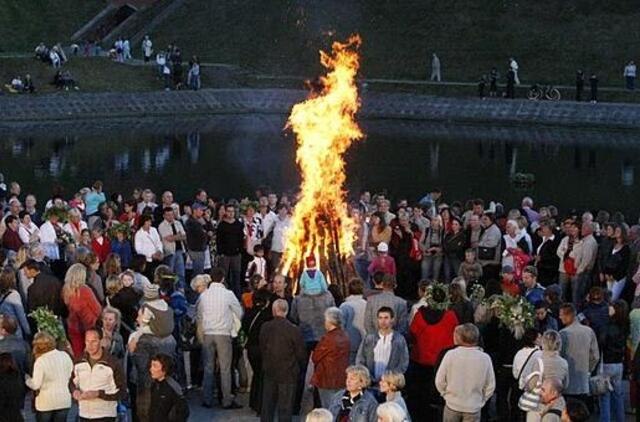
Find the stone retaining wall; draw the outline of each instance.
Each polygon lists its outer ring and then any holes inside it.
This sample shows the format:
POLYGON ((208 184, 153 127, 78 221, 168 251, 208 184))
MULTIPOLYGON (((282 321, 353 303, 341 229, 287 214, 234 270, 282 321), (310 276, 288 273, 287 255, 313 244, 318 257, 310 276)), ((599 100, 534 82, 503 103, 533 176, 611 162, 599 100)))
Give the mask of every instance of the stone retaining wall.
MULTIPOLYGON (((0 97, 0 124, 5 127, 17 123, 68 120, 176 116, 193 116, 211 114, 288 114, 293 104, 305 98, 306 92, 295 90, 273 89, 207 89, 196 92, 185 91, 134 93, 81 93, 75 92, 36 96, 25 95, 0 97)), ((591 104, 587 103, 489 99, 452 98, 410 94, 367 93, 363 94, 363 106, 359 116, 365 119, 385 119, 418 120, 473 123, 536 124, 557 126, 618 128, 623 129, 640 128, 640 105, 612 103, 591 104)))

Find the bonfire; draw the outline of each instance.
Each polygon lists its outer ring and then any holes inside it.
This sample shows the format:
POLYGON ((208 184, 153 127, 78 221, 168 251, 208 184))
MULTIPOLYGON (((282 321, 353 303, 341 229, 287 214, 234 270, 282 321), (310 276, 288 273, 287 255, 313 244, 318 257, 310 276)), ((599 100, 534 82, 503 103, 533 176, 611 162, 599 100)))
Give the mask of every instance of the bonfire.
POLYGON ((357 36, 352 36, 345 43, 333 42, 331 54, 320 51, 321 64, 329 71, 314 84, 307 100, 294 106, 287 122, 287 128, 292 130, 296 137, 297 145, 296 160, 301 172, 300 194, 293 213, 292 228, 287 232, 285 249, 280 272, 293 278, 295 288, 300 274, 304 269, 305 257, 313 255, 330 282, 337 283, 343 290, 349 273, 347 266, 348 259, 353 253, 353 245, 355 238, 355 226, 347 212, 345 184, 345 162, 343 156, 353 142, 362 138, 363 133, 354 119, 360 105, 355 78, 359 67, 359 58, 357 50, 362 40, 357 36))

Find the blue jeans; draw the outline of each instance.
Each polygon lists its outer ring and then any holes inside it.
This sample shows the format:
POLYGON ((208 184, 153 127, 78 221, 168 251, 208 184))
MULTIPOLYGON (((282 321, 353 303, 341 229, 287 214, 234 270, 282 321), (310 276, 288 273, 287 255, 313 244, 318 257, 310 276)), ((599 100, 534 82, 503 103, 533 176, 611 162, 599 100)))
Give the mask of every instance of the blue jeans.
POLYGON ((599 398, 600 408, 600 422, 608 422, 612 421, 621 422, 625 422, 624 401, 622 380, 623 370, 623 363, 616 363, 612 364, 603 364, 603 373, 610 376, 610 379, 614 390, 606 393, 599 398))
POLYGON ((185 263, 184 254, 182 251, 178 251, 171 255, 170 255, 165 258, 165 264, 169 266, 173 272, 177 275, 178 279, 178 287, 184 290, 185 286, 185 263))
POLYGON ((194 277, 204 273, 205 255, 205 251, 189 251, 188 254, 191 259, 192 263, 192 276, 194 277))
POLYGON ((622 279, 614 281, 613 285, 611 288, 611 301, 613 302, 619 299, 624 289, 626 282, 626 277, 623 277, 622 279))
POLYGON ((59 410, 48 411, 42 412, 36 411, 36 422, 67 422, 67 415, 70 409, 57 409, 59 410))
POLYGON ((231 369, 233 357, 232 339, 230 335, 209 335, 205 334, 203 340, 202 349, 204 364, 204 372, 202 390, 203 395, 202 400, 204 404, 211 405, 214 394, 215 375, 214 370, 215 368, 216 356, 218 361, 220 370, 220 380, 223 396, 223 407, 231 404, 234 398, 231 392, 231 369))
POLYGON ((362 280, 365 286, 365 287, 372 288, 373 286, 371 285, 370 278, 368 271, 368 267, 370 262, 366 255, 362 256, 356 257, 354 261, 355 270, 358 275, 362 280))

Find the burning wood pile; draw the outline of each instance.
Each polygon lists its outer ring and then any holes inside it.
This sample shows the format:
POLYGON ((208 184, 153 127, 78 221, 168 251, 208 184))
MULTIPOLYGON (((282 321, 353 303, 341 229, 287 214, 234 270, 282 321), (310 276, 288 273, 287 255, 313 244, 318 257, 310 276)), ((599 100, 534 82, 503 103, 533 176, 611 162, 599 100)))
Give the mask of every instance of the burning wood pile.
POLYGON ((333 42, 331 55, 320 51, 322 65, 328 70, 327 75, 319 78, 307 100, 294 106, 288 120, 287 127, 295 133, 297 144, 296 161, 301 171, 302 182, 299 197, 293 213, 292 228, 287 232, 285 251, 279 272, 289 276, 294 280, 294 291, 297 290, 297 280, 304 269, 305 257, 314 256, 320 270, 325 273, 329 282, 338 284, 344 293, 349 275, 348 258, 352 256, 355 237, 355 225, 348 214, 344 186, 346 176, 343 156, 353 142, 362 138, 363 134, 355 120, 355 115, 360 105, 355 78, 359 67, 359 57, 357 51, 361 42, 359 36, 353 36, 345 43, 333 42))

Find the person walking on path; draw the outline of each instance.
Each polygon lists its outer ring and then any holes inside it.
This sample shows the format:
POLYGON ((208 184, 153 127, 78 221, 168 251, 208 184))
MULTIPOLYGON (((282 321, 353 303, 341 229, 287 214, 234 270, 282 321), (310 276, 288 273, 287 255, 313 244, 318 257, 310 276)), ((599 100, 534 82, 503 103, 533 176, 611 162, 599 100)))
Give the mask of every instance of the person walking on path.
POLYGON ((576 75, 576 93, 575 100, 578 102, 582 101, 582 95, 584 88, 584 81, 585 83, 584 72, 581 70, 577 70, 576 75))
POLYGON ((441 63, 439 57, 434 53, 432 54, 431 67, 431 73, 430 80, 433 81, 441 82, 441 63))
POLYGON ((520 85, 520 82, 518 74, 519 66, 515 58, 511 57, 509 61, 509 68, 514 74, 514 80, 516 85, 520 85))
POLYGON ((597 104, 598 84, 599 81, 597 76, 594 72, 594 74, 592 74, 589 80, 591 93, 591 103, 595 104, 596 102, 597 104))
POLYGON ((497 82, 499 75, 497 69, 493 67, 490 73, 489 79, 490 81, 489 96, 492 97, 496 97, 498 91, 497 82))
POLYGON ((153 47, 152 49, 153 44, 148 35, 145 35, 142 45, 143 54, 145 63, 149 62, 153 51, 153 47))
POLYGON ((634 90, 635 88, 635 83, 637 68, 634 62, 635 61, 631 61, 625 66, 624 70, 624 74, 626 85, 626 89, 630 90, 634 90))

